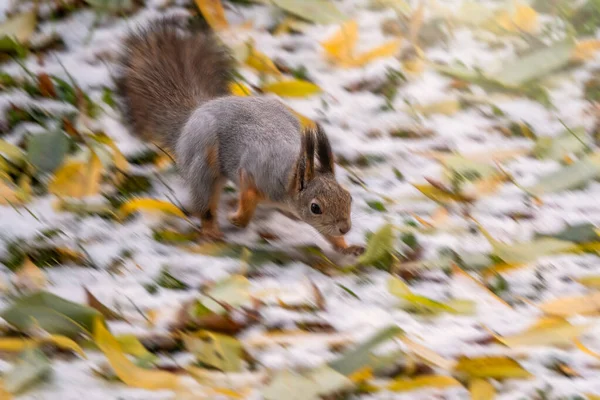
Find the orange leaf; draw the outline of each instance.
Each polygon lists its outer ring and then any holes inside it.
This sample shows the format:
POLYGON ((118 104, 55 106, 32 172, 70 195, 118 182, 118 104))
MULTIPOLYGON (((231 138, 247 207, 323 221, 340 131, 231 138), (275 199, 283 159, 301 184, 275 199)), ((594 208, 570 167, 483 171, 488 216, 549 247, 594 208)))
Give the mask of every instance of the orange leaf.
POLYGON ((228 24, 223 7, 220 0, 195 0, 196 4, 206 20, 210 27, 216 30, 220 30, 228 28, 228 24))
POLYGON ((352 20, 343 24, 340 28, 334 35, 324 42, 321 43, 330 58, 336 61, 348 60, 352 59, 354 49, 358 36, 358 25, 356 21, 352 20))
POLYGON ((398 51, 401 44, 401 39, 396 39, 388 42, 380 46, 363 53, 349 60, 343 61, 341 65, 352 67, 362 66, 371 62, 378 58, 390 57, 395 55, 398 51))

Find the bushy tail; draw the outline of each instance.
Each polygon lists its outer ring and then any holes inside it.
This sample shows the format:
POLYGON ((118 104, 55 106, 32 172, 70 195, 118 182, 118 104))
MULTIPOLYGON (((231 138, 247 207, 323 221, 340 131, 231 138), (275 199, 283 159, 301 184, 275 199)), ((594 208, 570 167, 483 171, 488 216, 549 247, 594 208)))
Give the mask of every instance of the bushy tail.
POLYGON ((124 42, 124 46, 117 83, 118 92, 127 121, 134 133, 142 138, 173 149, 182 128, 192 111, 205 101, 228 94, 228 85, 231 75, 233 62, 227 50, 207 28, 190 29, 181 22, 174 19, 162 19, 151 23, 146 27, 130 33, 124 42))

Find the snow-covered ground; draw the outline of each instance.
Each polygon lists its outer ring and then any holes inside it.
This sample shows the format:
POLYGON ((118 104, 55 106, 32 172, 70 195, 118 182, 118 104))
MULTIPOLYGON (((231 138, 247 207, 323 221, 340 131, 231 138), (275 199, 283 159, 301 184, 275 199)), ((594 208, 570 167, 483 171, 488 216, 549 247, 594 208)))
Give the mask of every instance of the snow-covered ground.
MULTIPOLYGON (((546 84, 553 109, 523 96, 500 95, 471 85, 472 95, 484 99, 487 104, 469 105, 448 113, 411 114, 411 107, 463 100, 465 94, 452 86, 453 79, 436 72, 433 63, 462 64, 470 69, 493 70, 507 60, 517 57, 525 44, 519 35, 495 35, 454 21, 453 30, 422 49, 425 61, 421 71, 409 74, 400 58, 381 57, 361 67, 345 69, 329 63, 320 44, 338 30, 338 25, 303 25, 301 34, 270 34, 279 16, 276 7, 226 3, 229 24, 238 28, 222 35, 229 44, 254 39, 256 49, 293 70, 305 66, 308 76, 323 92, 303 99, 283 98, 292 109, 323 124, 337 155, 349 161, 349 167, 338 168, 339 179, 353 194, 353 226, 347 241, 364 245, 366 233, 375 231, 386 222, 402 226, 416 215, 428 221, 441 207, 421 194, 412 185, 426 183, 425 178, 441 179, 444 171, 440 163, 419 153, 447 149, 462 154, 494 154, 501 150, 531 149, 535 141, 523 136, 505 136, 497 126, 524 123, 539 137, 554 137, 564 132, 564 125, 583 128, 591 135, 600 113, 584 96, 584 85, 600 68, 600 51, 583 64, 551 76, 546 84), (384 96, 365 90, 347 90, 366 82, 384 81, 390 69, 404 72, 407 79, 387 106, 384 96), (390 131, 424 129, 432 135, 415 138, 395 137, 390 131), (367 202, 382 201, 380 193, 392 199, 381 212, 370 208, 367 202), (382 159, 367 166, 355 166, 360 155, 382 159), (368 189, 356 184, 349 171, 360 177, 368 189), (403 174, 402 181, 395 176, 394 168, 403 174)), ((399 300, 388 291, 389 272, 368 268, 349 274, 326 274, 300 262, 261 265, 250 277, 252 293, 265 301, 267 292, 289 305, 312 300, 314 282, 326 300, 325 308, 315 311, 291 310, 272 300, 261 309, 261 322, 237 336, 246 343, 273 327, 294 330, 300 321, 321 321, 357 343, 389 325, 398 325, 414 341, 447 358, 503 354, 515 357, 534 377, 494 382, 498 399, 540 398, 536 391, 552 387, 550 399, 593 393, 600 394, 599 360, 572 346, 527 346, 513 349, 497 344, 481 344, 491 330, 503 336, 521 332, 544 315, 534 304, 556 298, 589 292, 575 278, 600 274, 600 259, 592 254, 562 254, 540 257, 521 268, 503 273, 509 287, 500 295, 512 305, 508 306, 462 275, 432 269, 409 283, 413 292, 442 302, 454 298, 475 300, 476 312, 465 315, 446 313, 428 317, 402 310, 399 300), (569 378, 551 367, 559 360, 578 374, 569 378)), ((109 322, 113 333, 164 333, 184 302, 197 297, 199 287, 241 272, 247 267, 239 259, 206 256, 155 241, 152 229, 165 223, 161 216, 140 215, 124 223, 54 210, 54 197, 49 195, 34 198, 25 209, 0 205, 0 258, 7 258, 10 242, 31 240, 42 231, 60 228, 60 245, 84 250, 96 269, 67 263, 45 269, 46 290, 71 301, 86 303, 84 287, 106 305, 121 312, 130 322, 109 322), (188 290, 146 289, 166 265, 172 275, 188 285, 188 290), (126 252, 130 255, 115 274, 114 264, 126 252), (146 320, 148 312, 155 316, 152 325, 146 320)), ((127 29, 166 14, 186 15, 193 3, 155 0, 128 17, 104 17, 95 23, 95 13, 87 7, 59 19, 40 22, 37 34, 56 32, 65 41, 66 49, 48 53, 41 64, 34 56, 25 61, 26 68, 36 74, 42 72, 68 79, 67 72, 103 109, 90 125, 111 137, 127 157, 147 148, 124 127, 119 111, 102 102, 103 88, 113 88, 111 62, 127 29)), ((469 212, 495 239, 509 243, 530 241, 536 233, 552 234, 578 222, 600 223, 600 184, 592 182, 583 189, 544 195, 540 204, 527 200, 522 190, 507 180, 494 192, 474 202, 469 212)), ((173 392, 136 389, 98 377, 92 370, 104 357, 91 351, 90 359, 53 360, 53 376, 17 397, 21 399, 163 399, 179 397, 173 392)), ((330 251, 314 229, 265 208, 244 232, 232 228, 225 219, 233 194, 224 197, 219 218, 228 242, 254 245, 267 233, 276 237, 272 244, 278 248, 314 244, 330 251)), ((434 229, 417 233, 421 260, 438 259, 441 250, 450 248, 459 254, 491 252, 491 245, 457 204, 450 205, 446 224, 456 229, 434 229)), ((315 367, 338 357, 325 340, 316 339, 246 348, 262 371, 315 367)), ((368 50, 390 39, 381 27, 397 18, 395 10, 377 7, 367 0, 335 1, 341 11, 359 24, 358 50, 368 50)), ((560 160, 540 160, 526 153, 502 161, 502 166, 522 187, 532 185, 542 176, 562 168, 560 160)), ((188 196, 184 182, 173 170, 154 173, 151 167, 134 167, 151 176, 152 190, 148 196, 187 204, 188 196)), ((387 391, 355 396, 362 399, 469 399, 468 389, 461 387, 394 393, 387 391)), ((54 111, 67 106, 55 100, 33 100, 20 90, 0 91, 0 117, 11 104, 36 104, 54 111)), ((571 317, 571 324, 592 324, 579 339, 588 347, 600 353, 600 319, 592 315, 571 317)), ((15 275, 0 264, 0 308, 10 305, 15 275)), ((446 7, 448 13, 460 14, 462 1, 444 0, 425 6, 425 23, 446 7)), ((35 124, 23 124, 2 138, 15 144, 27 132, 39 130, 35 124)), ((556 18, 546 14, 538 16, 540 28, 561 30, 556 18)), ((239 70, 249 83, 260 85, 259 74, 247 65, 239 70)), ((2 65, 2 70, 17 77, 26 74, 18 64, 10 62, 2 65)), ((503 2, 477 2, 483 8, 508 7, 503 2)), ((260 387, 241 397, 260 400, 260 387)), ((9 370, 12 362, 0 360, 0 371, 9 370)), ((190 354, 178 354, 177 362, 186 364, 190 354)), ((403 34, 404 54, 410 50, 409 38, 403 34)), ((552 35, 538 34, 545 42, 552 35)))

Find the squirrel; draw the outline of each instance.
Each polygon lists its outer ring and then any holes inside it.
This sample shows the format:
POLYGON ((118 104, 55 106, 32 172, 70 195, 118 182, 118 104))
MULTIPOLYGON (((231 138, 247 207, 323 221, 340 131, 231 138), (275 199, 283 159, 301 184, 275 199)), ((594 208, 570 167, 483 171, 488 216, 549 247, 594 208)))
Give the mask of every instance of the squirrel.
POLYGON ((124 39, 116 82, 117 91, 127 124, 136 136, 165 147, 174 154, 177 167, 191 191, 192 213, 200 219, 203 236, 216 241, 223 237, 217 222, 217 209, 223 185, 228 179, 237 185, 239 195, 237 210, 227 218, 233 225, 242 228, 249 224, 259 203, 268 203, 280 208, 284 213, 311 225, 338 251, 345 254, 360 255, 364 247, 346 244, 344 236, 351 228, 351 194, 336 181, 334 158, 328 137, 318 123, 308 128, 302 128, 298 119, 279 99, 265 96, 231 96, 228 90, 233 78, 234 61, 229 51, 208 27, 191 27, 172 18, 161 18, 128 33, 124 39))

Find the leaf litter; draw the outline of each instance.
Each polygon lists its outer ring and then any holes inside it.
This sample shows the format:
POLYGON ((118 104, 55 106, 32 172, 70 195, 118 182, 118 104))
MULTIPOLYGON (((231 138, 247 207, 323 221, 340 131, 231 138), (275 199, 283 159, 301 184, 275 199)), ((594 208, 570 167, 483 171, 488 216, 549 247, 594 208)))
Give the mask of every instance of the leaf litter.
POLYGON ((594 334, 599 312, 598 214, 594 205, 598 195, 597 100, 576 74, 593 74, 599 43, 590 33, 597 31, 600 19, 593 20, 595 0, 561 6, 552 14, 538 2, 501 4, 466 2, 453 10, 435 1, 377 1, 357 4, 351 0, 195 1, 185 5, 165 3, 164 11, 203 19, 234 49, 240 81, 230 87, 233 95, 253 96, 260 92, 279 96, 304 125, 323 123, 341 160, 359 174, 339 176, 353 194, 356 219, 349 240, 366 243, 366 252, 358 258, 335 256, 322 244, 313 244, 315 234, 269 222, 229 235, 223 243, 198 244, 195 223, 172 169, 171 156, 137 142, 122 128, 117 104, 112 99, 109 66, 113 51, 102 39, 122 36, 118 23, 132 14, 144 21, 152 7, 126 1, 80 2, 50 18, 27 1, 0 23, 0 59, 7 67, 0 76, 0 93, 10 99, 0 118, 0 314, 9 328, 0 332, 0 350, 11 366, 2 375, 0 392, 40 394, 41 386, 54 397, 64 397, 61 387, 78 385, 69 375, 82 366, 74 362, 52 375, 62 357, 84 357, 99 350, 107 364, 87 374, 107 398, 124 386, 192 395, 182 377, 193 377, 202 393, 210 396, 315 399, 349 394, 357 398, 388 392, 456 391, 476 399, 523 396, 545 390, 530 382, 560 374, 583 381, 581 391, 553 382, 560 392, 579 397, 595 391, 590 379, 595 367, 577 361, 597 359, 600 343, 594 334), (86 41, 62 40, 75 62, 63 65, 38 45, 52 23, 63 28, 67 14, 79 20, 91 8, 105 17, 81 35, 86 41), (391 132, 392 119, 407 116, 424 135, 367 135, 362 132, 391 132), (542 365, 537 352, 550 355, 558 348, 575 361, 542 365), (191 356, 189 364, 173 367, 161 356, 174 352, 191 356), (354 89, 348 77, 383 83, 354 89), (491 128, 497 124, 506 128, 500 142, 491 128), (485 332, 477 347, 468 332, 485 332), (53 112, 56 105, 70 105, 68 113, 53 112), (88 61, 107 57, 103 67, 88 61), (231 32, 242 44, 229 42, 231 32), (149 329, 166 327, 160 335, 149 329), (358 217, 363 210, 371 219, 358 217))

